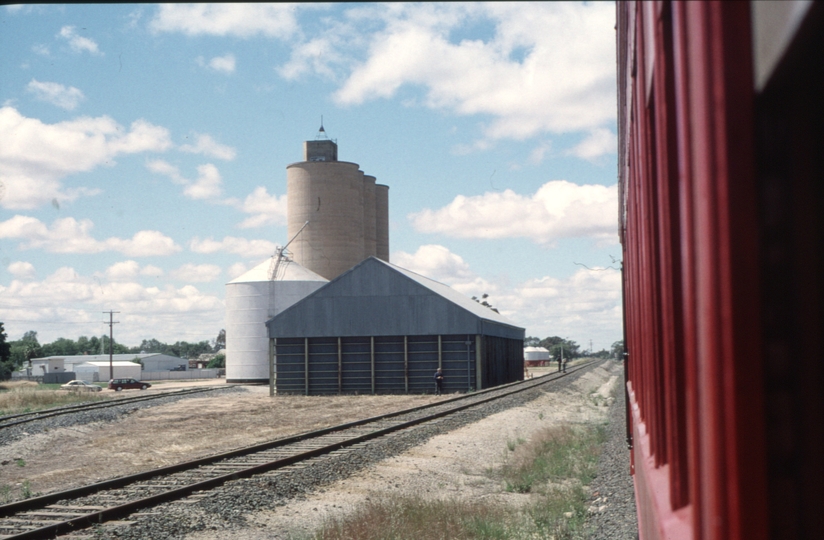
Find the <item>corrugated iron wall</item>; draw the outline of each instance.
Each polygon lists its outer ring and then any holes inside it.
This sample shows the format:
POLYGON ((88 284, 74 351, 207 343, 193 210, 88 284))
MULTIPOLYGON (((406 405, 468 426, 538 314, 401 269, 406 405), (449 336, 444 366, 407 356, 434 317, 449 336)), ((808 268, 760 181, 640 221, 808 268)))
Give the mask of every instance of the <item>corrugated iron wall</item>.
POLYGON ((433 374, 440 365, 444 374, 444 392, 471 391, 477 388, 478 366, 477 346, 481 342, 481 387, 484 388, 523 379, 523 354, 522 341, 495 337, 468 335, 429 335, 422 336, 330 337, 308 338, 278 338, 275 344, 276 366, 276 389, 279 394, 297 394, 314 395, 343 393, 348 394, 433 393, 435 389, 433 374))
POLYGON ((523 380, 524 363, 523 340, 518 340, 488 336, 482 336, 482 376, 482 388, 487 388, 516 381, 523 380))

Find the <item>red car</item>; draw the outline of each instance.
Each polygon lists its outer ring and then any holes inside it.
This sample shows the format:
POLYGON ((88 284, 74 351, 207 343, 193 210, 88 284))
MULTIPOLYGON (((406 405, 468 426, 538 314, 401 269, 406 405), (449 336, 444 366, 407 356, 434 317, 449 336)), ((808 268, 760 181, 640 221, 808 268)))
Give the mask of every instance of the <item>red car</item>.
POLYGON ((126 378, 124 379, 113 379, 109 381, 108 388, 116 391, 120 391, 124 389, 139 389, 144 390, 152 386, 147 382, 142 382, 132 378, 126 378))

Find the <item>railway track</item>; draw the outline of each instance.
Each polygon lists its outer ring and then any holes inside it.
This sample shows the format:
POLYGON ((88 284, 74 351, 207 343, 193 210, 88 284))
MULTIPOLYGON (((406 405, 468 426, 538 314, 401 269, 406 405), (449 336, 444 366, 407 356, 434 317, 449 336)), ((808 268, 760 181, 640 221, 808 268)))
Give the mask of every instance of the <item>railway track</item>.
POLYGON ((224 384, 220 386, 194 388, 160 393, 144 394, 139 396, 118 398, 104 401, 98 401, 69 406, 26 413, 13 414, 0 417, 0 429, 14 426, 52 417, 92 410, 119 406, 156 399, 166 398, 172 396, 184 396, 224 389, 230 386, 224 384))
POLYGON ((592 366, 594 362, 588 362, 567 371, 460 396, 436 403, 395 412, 280 439, 138 474, 113 479, 61 492, 57 492, 0 506, 0 538, 30 539, 37 538, 52 538, 104 522, 120 519, 163 503, 182 499, 216 488, 229 481, 278 471, 315 458, 342 451, 356 451, 368 441, 402 430, 443 418, 461 411, 546 385, 592 366))

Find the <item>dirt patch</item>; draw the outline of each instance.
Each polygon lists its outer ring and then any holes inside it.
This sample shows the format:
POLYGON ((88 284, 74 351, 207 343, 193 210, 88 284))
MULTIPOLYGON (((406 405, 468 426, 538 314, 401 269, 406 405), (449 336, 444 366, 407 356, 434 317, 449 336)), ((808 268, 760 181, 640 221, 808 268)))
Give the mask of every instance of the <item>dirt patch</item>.
POLYGON ((269 398, 268 387, 250 386, 239 392, 214 396, 183 399, 174 403, 137 410, 118 421, 62 428, 32 436, 0 448, 0 478, 0 486, 17 486, 27 481, 32 493, 45 493, 82 485, 112 477, 131 474, 204 456, 366 417, 438 401, 445 397, 425 396, 281 396, 269 398))

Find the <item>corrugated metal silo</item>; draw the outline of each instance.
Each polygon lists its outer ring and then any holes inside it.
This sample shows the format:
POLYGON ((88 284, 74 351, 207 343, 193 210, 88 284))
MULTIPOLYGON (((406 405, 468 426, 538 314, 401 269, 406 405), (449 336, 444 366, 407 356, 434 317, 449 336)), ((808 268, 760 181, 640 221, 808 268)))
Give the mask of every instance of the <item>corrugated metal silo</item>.
POLYGON ((328 280, 292 261, 286 260, 277 265, 277 272, 274 280, 269 279, 273 266, 271 259, 265 261, 226 285, 226 382, 265 382, 269 380, 268 354, 268 333, 265 325, 266 321, 323 286, 328 280))
POLYGON ((549 351, 545 348, 541 347, 524 347, 524 360, 526 365, 535 366, 546 365, 550 359, 549 351))

